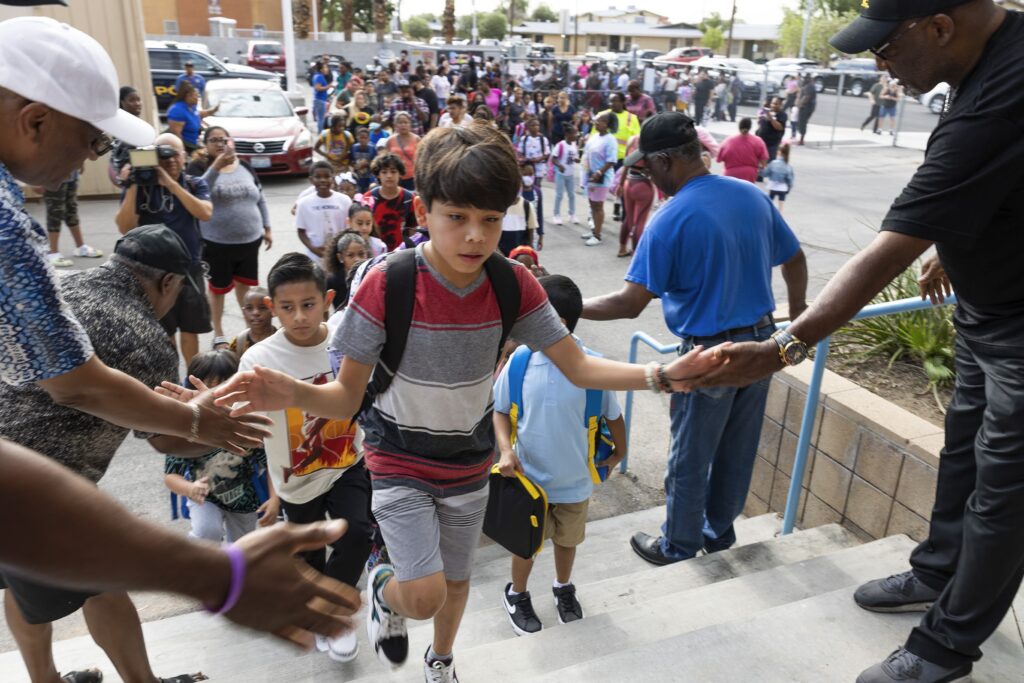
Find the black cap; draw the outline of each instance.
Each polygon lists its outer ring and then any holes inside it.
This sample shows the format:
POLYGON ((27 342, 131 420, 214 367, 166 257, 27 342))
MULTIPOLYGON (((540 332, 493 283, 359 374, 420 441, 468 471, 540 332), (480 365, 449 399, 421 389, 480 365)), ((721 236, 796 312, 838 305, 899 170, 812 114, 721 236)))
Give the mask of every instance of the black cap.
POLYGON ((21 7, 32 6, 55 5, 67 6, 67 0, 0 0, 0 5, 23 6, 21 7))
POLYGON ((184 61, 184 66, 194 66, 194 64, 192 60, 188 60, 184 61))
POLYGON ((911 19, 926 17, 958 5, 963 4, 970 0, 861 0, 860 16, 842 30, 830 38, 829 43, 840 52, 847 54, 856 54, 883 44, 901 22, 911 19))
POLYGON ((623 166, 631 166, 637 164, 646 155, 660 151, 675 148, 691 142, 697 139, 697 134, 694 120, 682 112, 662 112, 647 119, 640 129, 638 148, 624 159, 623 166))
POLYGON ((201 296, 204 292, 191 275, 192 258, 188 248, 180 236, 164 224, 152 224, 138 227, 128 232, 116 242, 114 252, 141 264, 163 271, 184 276, 201 296), (132 245, 126 249, 121 245, 132 245))

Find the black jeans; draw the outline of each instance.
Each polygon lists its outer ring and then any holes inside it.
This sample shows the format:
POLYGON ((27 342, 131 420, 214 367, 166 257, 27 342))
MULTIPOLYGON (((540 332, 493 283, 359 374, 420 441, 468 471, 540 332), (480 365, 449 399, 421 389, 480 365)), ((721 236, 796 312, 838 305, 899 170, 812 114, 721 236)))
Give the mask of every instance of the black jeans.
POLYGON ((331 519, 346 519, 349 528, 340 539, 331 544, 332 552, 329 559, 326 558, 326 547, 300 554, 309 565, 327 576, 354 587, 361 575, 370 551, 372 530, 370 520, 371 483, 364 465, 362 460, 345 472, 326 493, 305 503, 295 504, 282 501, 282 506, 290 523, 304 524, 331 519))
POLYGON ((918 579, 943 593, 907 640, 909 651, 937 664, 952 667, 981 658, 980 646, 993 633, 1010 608, 1024 575, 1024 357, 996 357, 958 335, 956 345, 956 386, 945 420, 945 445, 942 451, 929 537, 914 550, 910 561, 918 579))
POLYGON ((871 108, 869 115, 862 124, 860 128, 862 130, 870 123, 874 122, 873 131, 878 131, 879 127, 879 123, 880 105, 875 104, 871 106, 871 108))

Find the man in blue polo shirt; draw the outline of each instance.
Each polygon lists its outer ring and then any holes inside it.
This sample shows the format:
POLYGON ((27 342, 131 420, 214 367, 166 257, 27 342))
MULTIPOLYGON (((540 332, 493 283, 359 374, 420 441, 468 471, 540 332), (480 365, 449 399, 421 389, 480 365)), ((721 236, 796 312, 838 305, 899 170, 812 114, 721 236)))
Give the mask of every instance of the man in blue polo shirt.
POLYGON ((204 92, 206 80, 202 75, 195 73, 194 69, 194 65, 192 61, 186 61, 184 64, 184 73, 178 75, 175 82, 175 90, 177 91, 183 81, 187 81, 197 90, 201 97, 204 92))
MULTIPOLYGON (((771 284, 772 267, 781 265, 788 292, 790 313, 794 317, 804 310, 807 273, 805 257, 794 234, 763 192, 749 183, 710 174, 703 162, 694 121, 680 112, 666 112, 650 118, 641 129, 638 150, 626 158, 625 165, 645 165, 658 189, 672 197, 654 216, 637 248, 622 291, 584 302, 583 318, 605 320, 636 317, 654 297, 661 298, 665 321, 671 332, 680 338, 680 354, 698 345, 709 347, 728 341, 766 340, 776 329, 771 315, 775 307, 771 284)), ((696 556, 700 551, 717 552, 735 544, 734 520, 741 514, 748 491, 761 428, 769 383, 764 380, 744 388, 720 388, 673 394, 671 401, 672 440, 666 478, 667 519, 660 537, 639 532, 630 539, 634 551, 652 564, 667 564, 696 556)))

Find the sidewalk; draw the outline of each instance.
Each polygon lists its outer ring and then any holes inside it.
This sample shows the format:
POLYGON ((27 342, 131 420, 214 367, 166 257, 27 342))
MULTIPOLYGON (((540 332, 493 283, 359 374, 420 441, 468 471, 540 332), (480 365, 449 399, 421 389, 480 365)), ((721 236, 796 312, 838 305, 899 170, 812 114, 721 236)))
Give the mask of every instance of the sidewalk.
MULTIPOLYGON (((921 151, 925 150, 930 133, 924 132, 901 132, 892 137, 886 132, 881 135, 875 135, 869 130, 845 127, 836 127, 834 131, 830 124, 823 122, 815 122, 809 123, 805 142, 808 147, 826 148, 851 147, 895 147, 921 151)), ((705 127, 718 138, 723 139, 737 133, 737 123, 728 121, 711 121, 705 127)))

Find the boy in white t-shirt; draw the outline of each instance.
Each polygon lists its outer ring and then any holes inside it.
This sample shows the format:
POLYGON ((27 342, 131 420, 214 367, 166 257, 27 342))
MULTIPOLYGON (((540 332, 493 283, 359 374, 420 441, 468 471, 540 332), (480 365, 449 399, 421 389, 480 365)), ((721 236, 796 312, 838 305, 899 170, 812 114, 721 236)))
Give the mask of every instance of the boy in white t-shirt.
POLYGON ((352 201, 347 195, 333 190, 334 180, 333 168, 329 162, 317 161, 310 167, 310 181, 313 187, 314 192, 304 191, 298 199, 295 212, 295 223, 298 236, 304 247, 304 253, 312 260, 318 262, 322 260, 325 247, 333 236, 345 230, 352 201))
MULTIPOLYGON (((328 560, 325 548, 303 553, 303 558, 314 568, 332 578, 353 586, 358 582, 370 550, 370 481, 362 460, 354 420, 325 419, 294 408, 273 412, 272 434, 265 442, 268 471, 289 522, 303 524, 327 519, 347 519, 348 531, 331 546, 333 550, 328 560)), ((303 382, 315 385, 330 384, 336 377, 327 354, 328 328, 323 321, 333 296, 327 289, 323 270, 303 254, 293 252, 283 256, 270 271, 268 278, 269 297, 264 300, 282 326, 275 334, 248 349, 241 358, 239 370, 246 371, 258 366, 277 370, 303 382)), ((336 661, 351 661, 359 653, 355 632, 350 632, 335 638, 317 637, 317 647, 336 661)))
POLYGON ((508 209, 502 220, 502 232, 497 249, 508 258, 512 250, 523 245, 533 246, 533 236, 537 226, 536 217, 533 208, 520 194, 508 209))

